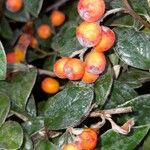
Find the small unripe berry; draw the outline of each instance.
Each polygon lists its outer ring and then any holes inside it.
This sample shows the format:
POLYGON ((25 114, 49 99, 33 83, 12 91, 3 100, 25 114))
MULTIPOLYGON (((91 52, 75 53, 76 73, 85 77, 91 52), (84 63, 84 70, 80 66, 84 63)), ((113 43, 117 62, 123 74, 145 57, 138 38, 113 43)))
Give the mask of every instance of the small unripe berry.
POLYGON ((53 71, 57 77, 64 79, 67 78, 67 77, 64 71, 64 66, 66 63, 70 58, 68 57, 64 57, 56 61, 53 67, 53 71))
POLYGON ((59 26, 63 24, 65 20, 65 17, 64 13, 58 10, 54 10, 54 12, 53 10, 50 16, 50 20, 53 26, 59 26))
POLYGON ((83 62, 79 59, 75 58, 70 58, 72 59, 68 60, 64 66, 64 71, 68 79, 73 80, 78 80, 82 78, 85 70, 84 67, 85 67, 83 62))
POLYGON ((79 0, 78 5, 78 12, 82 19, 88 22, 95 22, 101 18, 104 14, 105 10, 105 5, 104 0, 79 0))
POLYGON ((84 129, 82 133, 79 135, 78 136, 78 140, 79 138, 77 145, 81 150, 94 150, 95 146, 96 148, 97 140, 97 134, 94 130, 90 128, 85 128, 87 129, 84 129))
POLYGON ((52 32, 51 28, 46 24, 42 24, 38 27, 37 32, 38 36, 42 39, 47 39, 51 36, 52 32))
POLYGON ((34 48, 38 47, 38 42, 36 38, 35 37, 31 37, 30 46, 30 47, 34 48))
POLYGON ((9 11, 14 13, 17 12, 22 8, 23 4, 23 0, 6 0, 6 7, 9 11))
POLYGON ((15 52, 14 54, 14 52, 10 52, 6 54, 7 62, 7 63, 11 63, 9 64, 14 63, 16 62, 15 52))
POLYGON ((75 144, 66 144, 64 145, 62 150, 79 150, 75 144))
POLYGON ((82 80, 83 82, 88 84, 93 83, 98 79, 99 75, 90 73, 86 71, 85 72, 82 78, 82 80))
POLYGON ((96 45, 100 41, 101 37, 101 28, 99 24, 95 22, 91 23, 86 22, 82 22, 77 28, 76 32, 76 36, 80 44, 84 47, 92 47, 96 45))
POLYGON ((115 41, 115 33, 109 28, 105 26, 101 26, 102 30, 102 37, 98 44, 96 45, 94 49, 98 51, 99 52, 103 52, 109 50, 113 45, 115 41))
POLYGON ((53 94, 59 91, 59 88, 60 86, 58 81, 52 78, 48 77, 46 78, 42 81, 41 87, 44 92, 48 94, 53 94))
POLYGON ((85 71, 86 71, 93 74, 97 74, 97 75, 102 73, 105 69, 106 65, 106 59, 104 54, 102 53, 98 53, 100 52, 94 51, 92 50, 90 53, 89 52, 85 58, 85 71))

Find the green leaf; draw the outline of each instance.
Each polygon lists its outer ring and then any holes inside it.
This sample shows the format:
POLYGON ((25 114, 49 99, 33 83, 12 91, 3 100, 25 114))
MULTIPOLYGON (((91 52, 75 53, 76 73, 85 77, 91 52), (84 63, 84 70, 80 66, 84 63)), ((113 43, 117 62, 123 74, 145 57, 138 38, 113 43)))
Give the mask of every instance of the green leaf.
POLYGON ((112 87, 113 81, 113 73, 111 69, 112 68, 108 68, 106 73, 104 75, 100 76, 100 78, 96 81, 94 85, 95 95, 96 103, 101 107, 103 106, 109 95, 112 87))
POLYGON ((73 22, 69 22, 65 24, 64 25, 61 29, 59 33, 55 36, 53 37, 51 45, 54 50, 59 52, 61 56, 67 56, 71 55, 74 51, 76 51, 80 49, 82 49, 82 47, 79 43, 76 37, 76 24, 73 22))
POLYGON ((0 128, 3 123, 4 123, 7 116, 9 112, 10 108, 10 101, 8 97, 9 96, 7 96, 4 94, 0 93, 0 128))
POLYGON ((7 39, 11 39, 13 35, 13 32, 9 24, 9 23, 6 18, 3 17, 0 22, 0 35, 3 37, 7 39))
POLYGON ((60 92, 54 96, 50 98, 49 99, 46 104, 45 107, 45 124, 49 129, 53 129, 55 130, 67 128, 69 126, 75 126, 80 123, 80 122, 89 112, 90 107, 93 99, 93 92, 91 88, 86 85, 80 85, 70 84, 60 92))
POLYGON ((118 118, 118 121, 121 122, 122 122, 132 117, 132 118, 134 117, 136 121, 136 124, 141 125, 150 124, 150 116, 149 118, 150 110, 150 95, 141 95, 143 96, 139 96, 129 101, 128 101, 121 105, 121 107, 132 106, 133 112, 134 113, 126 114, 125 114, 118 118))
POLYGON ((38 71, 34 68, 33 68, 31 69, 30 69, 25 72, 21 72, 18 74, 14 76, 13 77, 10 81, 9 84, 10 84, 9 91, 9 95, 12 101, 13 107, 14 108, 16 109, 17 108, 25 110, 26 104, 31 93, 33 87, 35 83, 37 72, 38 71))
POLYGON ((113 131, 114 130, 109 130, 103 134, 102 135, 100 139, 101 142, 98 145, 98 147, 102 150, 120 150, 118 149, 125 150, 133 150, 142 140, 148 132, 150 128, 149 126, 138 126, 134 128, 133 128, 132 132, 130 134, 126 135, 122 135, 113 131))
POLYGON ((128 85, 133 88, 138 88, 142 86, 142 82, 143 83, 150 81, 150 73, 145 71, 140 70, 132 68, 126 72, 122 73, 120 77, 119 76, 119 81, 123 82, 121 83, 126 83, 128 85))
POLYGON ((35 149, 38 150, 58 150, 56 146, 48 140, 44 139, 41 140, 40 139, 36 145, 35 144, 35 149))
POLYGON ((33 143, 30 137, 28 136, 30 135, 25 134, 24 136, 24 140, 23 144, 21 148, 21 150, 33 150, 34 148, 33 147, 33 143))
POLYGON ((29 115, 33 117, 36 117, 37 111, 36 110, 36 106, 35 102, 34 97, 32 94, 28 100, 26 107, 26 110, 29 115))
POLYGON ((0 40, 0 80, 4 80, 6 76, 6 66, 7 68, 6 63, 6 57, 4 49, 2 44, 0 40))
POLYGON ((54 141, 54 144, 58 146, 56 147, 59 147, 60 150, 64 144, 72 143, 73 142, 73 138, 71 134, 72 133, 66 132, 54 141))
POLYGON ((134 89, 131 88, 131 87, 124 83, 117 81, 115 81, 113 85, 113 86, 109 100, 105 106, 105 108, 114 108, 119 106, 117 105, 120 105, 136 97, 137 95, 137 94, 134 89))
POLYGON ((32 1, 30 0, 26 0, 27 10, 28 8, 29 13, 35 17, 39 17, 38 16, 41 10, 43 2, 43 0, 36 0, 32 1))
POLYGON ((10 149, 12 150, 12 149, 16 150, 20 148, 23 142, 23 131, 21 127, 17 122, 12 121, 8 121, 6 122, 1 126, 0 131, 0 149, 8 149, 6 150, 10 149))
POLYGON ((138 32, 133 29, 121 28, 115 28, 115 32, 117 37, 117 41, 115 46, 114 47, 115 52, 116 52, 123 61, 127 64, 134 67, 141 69, 149 70, 150 68, 150 50, 149 52, 150 46, 150 34, 148 33, 138 32))
POLYGON ((44 126, 44 119, 41 117, 35 117, 23 123, 22 125, 26 132, 30 135, 34 134, 36 132, 41 130, 44 126))
POLYGON ((149 145, 150 141, 150 132, 149 132, 145 140, 144 139, 143 150, 150 150, 150 143, 149 145))
MULTIPOLYGON (((150 13, 150 7, 148 5, 148 1, 146 0, 141 0, 143 1, 139 0, 130 0, 130 4, 137 13, 141 15, 146 15, 144 14, 150 13)), ((123 7, 124 3, 123 4, 123 0, 109 0, 109 5, 113 7, 111 8, 116 8, 123 7)))

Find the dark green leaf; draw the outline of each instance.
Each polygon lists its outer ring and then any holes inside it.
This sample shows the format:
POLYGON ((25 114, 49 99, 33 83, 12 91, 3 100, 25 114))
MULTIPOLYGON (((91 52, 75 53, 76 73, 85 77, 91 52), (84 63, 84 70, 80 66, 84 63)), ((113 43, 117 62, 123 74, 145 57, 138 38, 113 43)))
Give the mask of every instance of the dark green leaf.
POLYGON ((23 142, 23 131, 20 125, 16 122, 12 121, 7 121, 9 122, 6 122, 1 126, 0 131, 0 149, 8 149, 6 150, 11 149, 11 150, 13 149, 15 150, 20 148, 23 142))
POLYGON ((119 76, 119 81, 120 81, 127 84, 128 85, 133 88, 138 88, 143 85, 141 84, 144 83, 148 81, 150 81, 150 73, 145 71, 143 71, 136 69, 131 68, 129 71, 122 73, 120 77, 119 76))
POLYGON ((114 130, 109 130, 103 134, 102 135, 100 139, 100 142, 98 146, 101 150, 120 150, 118 149, 125 150, 133 150, 142 140, 148 132, 150 128, 149 126, 138 126, 134 128, 130 134, 126 135, 122 135, 113 131, 114 130))
POLYGON ((64 25, 61 29, 59 33, 55 36, 53 37, 51 45, 54 50, 59 52, 61 56, 68 56, 73 53, 73 52, 78 50, 81 49, 82 49, 82 47, 79 43, 76 37, 76 24, 73 22, 69 22, 65 24, 64 25))
POLYGON ((10 108, 10 101, 8 97, 4 94, 0 93, 0 126, 3 124, 9 112, 10 108))
POLYGON ((75 126, 80 123, 80 122, 89 112, 90 107, 93 99, 93 92, 91 88, 86 85, 78 85, 70 84, 60 92, 54 96, 49 99, 46 104, 45 111, 45 125, 50 129, 63 129, 68 127, 69 126, 75 126))
POLYGON ((144 69, 146 70, 150 69, 150 50, 149 52, 150 46, 150 34, 148 33, 138 32, 133 29, 121 28, 115 28, 115 32, 117 36, 117 41, 115 47, 114 45, 114 49, 115 51, 124 62, 129 65, 140 69, 144 69))
POLYGON ((4 49, 2 44, 0 40, 0 80, 4 80, 6 76, 6 57, 4 49))
POLYGON ((107 99, 110 93, 113 82, 113 73, 111 68, 108 68, 106 73, 99 78, 94 85, 95 95, 96 103, 102 107, 107 99))
POLYGON ((35 146, 35 149, 38 150, 58 150, 56 146, 54 144, 47 140, 43 139, 39 141, 38 142, 35 146))
POLYGON ((26 2, 27 8, 31 15, 35 16, 33 17, 38 17, 39 14, 42 7, 43 1, 44 0, 36 0, 32 1, 30 0, 26 0, 26 2))
POLYGON ((37 112, 36 111, 36 106, 34 98, 33 94, 32 96, 31 94, 30 98, 29 98, 26 106, 26 110, 29 115, 33 117, 36 117, 37 112))
POLYGON ((117 105, 120 105, 136 97, 137 95, 137 94, 134 89, 131 88, 131 87, 124 83, 117 81, 115 81, 113 85, 113 86, 109 100, 106 105, 105 108, 114 108, 119 106, 117 105))
POLYGON ((8 21, 7 20, 7 19, 3 17, 0 22, 0 35, 3 35, 1 36, 7 39, 11 39, 13 35, 13 33, 8 21))
POLYGON ((34 68, 30 69, 25 72, 22 72, 16 75, 10 80, 9 85, 10 83, 9 91, 9 95, 12 101, 12 103, 15 109, 16 108, 17 108, 25 110, 26 104, 31 93, 33 87, 35 83, 37 72, 38 71, 34 68))
POLYGON ((21 148, 21 150, 33 150, 33 143, 30 137, 28 136, 30 135, 25 134, 24 137, 24 142, 21 148))
POLYGON ((150 124, 150 116, 149 118, 150 110, 150 95, 141 95, 143 96, 139 96, 129 101, 128 101, 121 105, 121 107, 132 106, 133 109, 133 113, 127 114, 125 114, 118 118, 118 121, 121 122, 122 122, 132 117, 134 117, 136 121, 136 124, 141 125, 150 124))
POLYGON ((23 123, 22 125, 26 132, 30 135, 34 134, 36 132, 41 130, 44 126, 44 119, 41 117, 35 117, 37 118, 32 118, 32 119, 28 121, 23 123))

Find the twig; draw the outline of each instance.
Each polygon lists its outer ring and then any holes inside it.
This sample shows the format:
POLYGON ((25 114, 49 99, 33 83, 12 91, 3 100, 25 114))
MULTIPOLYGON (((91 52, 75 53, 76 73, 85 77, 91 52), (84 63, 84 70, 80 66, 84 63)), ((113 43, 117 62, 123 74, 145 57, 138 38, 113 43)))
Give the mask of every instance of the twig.
POLYGON ((79 55, 80 59, 80 60, 84 61, 83 60, 84 55, 87 50, 87 48, 83 49, 79 55))
POLYGON ((38 69, 39 74, 44 74, 52 77, 56 77, 56 76, 53 72, 41 69, 38 69))
POLYGON ((47 8, 44 12, 48 12, 52 10, 52 9, 56 9, 68 1, 70 0, 58 0, 56 3, 47 8))
POLYGON ((127 113, 132 112, 132 107, 124 107, 122 108, 110 109, 106 110, 102 110, 94 112, 93 111, 90 115, 90 117, 98 117, 102 115, 100 114, 106 114, 111 115, 116 114, 127 113))
POLYGON ((145 26, 145 27, 150 28, 150 23, 147 22, 133 10, 128 2, 128 0, 124 0, 124 4, 125 12, 129 14, 136 19, 142 24, 145 26))
POLYGON ((28 118, 24 115, 12 110, 10 112, 25 122, 28 121, 28 118))
POLYGON ((125 11, 125 9, 123 8, 117 8, 110 10, 106 12, 102 18, 97 22, 100 22, 98 23, 103 22, 104 19, 108 16, 112 14, 114 14, 118 12, 125 11))
POLYGON ((74 52, 70 55, 71 58, 76 56, 77 55, 81 55, 80 57, 83 57, 82 54, 83 56, 85 52, 86 52, 87 48, 83 48, 83 49, 78 50, 74 52))

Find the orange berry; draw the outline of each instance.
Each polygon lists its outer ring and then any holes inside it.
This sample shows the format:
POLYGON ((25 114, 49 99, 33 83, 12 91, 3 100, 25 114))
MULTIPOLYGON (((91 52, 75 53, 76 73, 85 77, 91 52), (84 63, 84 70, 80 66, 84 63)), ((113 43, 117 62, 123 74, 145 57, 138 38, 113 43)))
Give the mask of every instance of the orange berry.
POLYGON ((38 47, 38 42, 36 38, 35 37, 31 37, 30 46, 30 47, 34 48, 38 47))
POLYGON ((78 12, 82 19, 88 22, 95 22, 103 16, 105 11, 105 4, 104 0, 79 0, 78 5, 78 12))
POLYGON ((83 82, 88 84, 93 83, 98 79, 99 75, 90 73, 86 71, 85 72, 82 78, 82 80, 83 82))
POLYGON ((77 28, 76 32, 76 36, 80 44, 84 47, 92 47, 96 45, 100 41, 101 37, 101 26, 97 23, 96 22, 90 23, 86 22, 82 22, 77 28))
POLYGON ((59 88, 60 86, 58 81, 52 78, 48 77, 46 78, 42 81, 41 87, 44 92, 48 94, 53 94, 59 91, 59 88))
POLYGON ((95 47, 94 49, 98 51, 99 52, 103 52, 109 50, 113 45, 115 41, 115 33, 109 28, 105 26, 101 26, 102 30, 102 38, 99 42, 95 47))
POLYGON ((96 148, 97 140, 97 134, 94 130, 90 128, 85 128, 87 129, 84 129, 82 133, 79 135, 78 134, 79 141, 78 139, 77 146, 82 150, 94 150, 95 146, 96 148))
POLYGON ((66 144, 64 145, 62 150, 79 150, 75 144, 66 144))
POLYGON ((64 66, 64 71, 68 79, 73 80, 78 80, 82 78, 85 70, 84 67, 85 67, 83 62, 79 59, 75 58, 70 58, 66 63, 64 66))
POLYGON ((53 10, 50 16, 50 20, 53 26, 59 26, 63 24, 65 20, 65 17, 64 13, 58 10, 53 10))
POLYGON ((6 7, 9 11, 14 13, 17 12, 22 8, 23 4, 23 0, 6 0, 6 7))
POLYGON ((14 63, 16 62, 15 52, 14 54, 14 52, 10 52, 6 54, 7 62, 7 63, 11 63, 9 64, 14 63))
POLYGON ((52 32, 51 28, 46 24, 43 24, 39 26, 37 30, 37 32, 38 36, 42 39, 47 39, 51 36, 52 32))
POLYGON ((53 71, 57 77, 64 79, 67 78, 67 77, 64 71, 64 66, 66 63, 70 58, 68 57, 64 57, 56 61, 53 67, 53 71))
POLYGON ((90 73, 94 74, 98 74, 97 75, 102 73, 105 69, 106 63, 106 59, 104 54, 102 53, 98 53, 100 52, 94 51, 92 50, 90 53, 89 52, 85 58, 85 70, 90 73))

